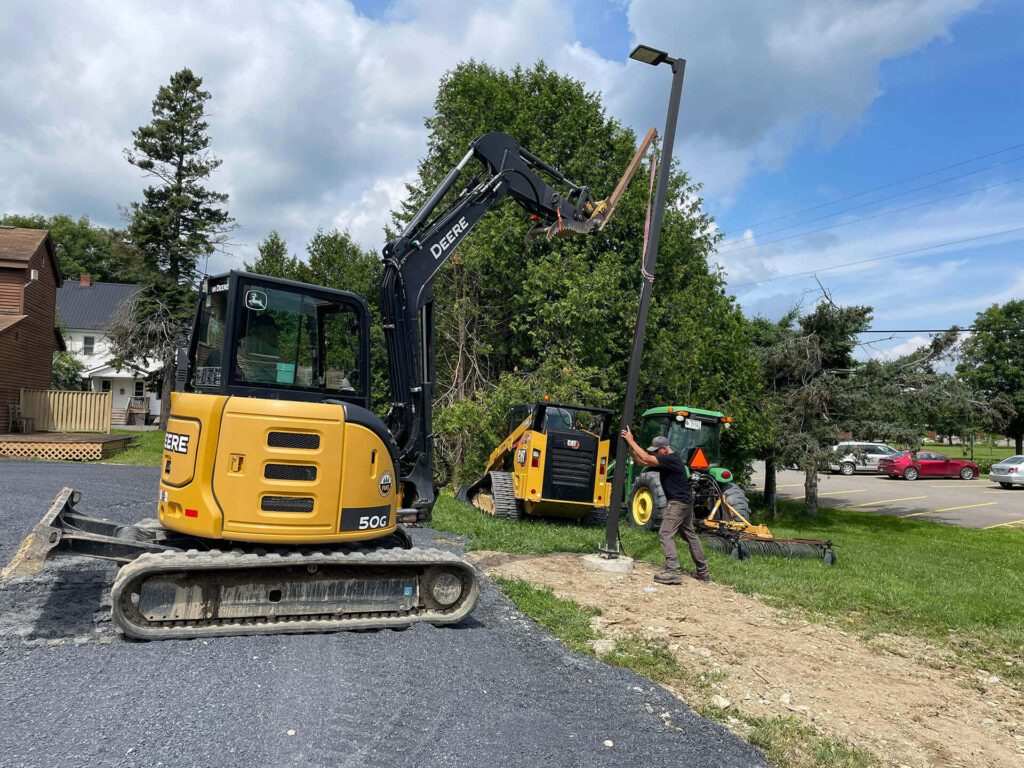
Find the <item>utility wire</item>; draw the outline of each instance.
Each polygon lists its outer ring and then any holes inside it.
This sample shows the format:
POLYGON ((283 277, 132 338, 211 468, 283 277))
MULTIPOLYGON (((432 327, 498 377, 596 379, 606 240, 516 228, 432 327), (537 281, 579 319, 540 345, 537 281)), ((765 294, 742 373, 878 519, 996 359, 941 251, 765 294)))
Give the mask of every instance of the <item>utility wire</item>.
POLYGON ((790 235, 763 242, 718 252, 723 255, 728 255, 800 237, 879 218, 885 216, 903 212, 929 205, 946 200, 971 194, 1024 180, 1024 176, 983 186, 899 208, 853 219, 845 222, 841 222, 816 229, 790 235))
POLYGON ((872 329, 858 332, 858 334, 875 333, 879 334, 888 333, 896 334, 917 333, 940 333, 955 332, 959 333, 982 332, 1024 332, 1024 328, 1003 328, 949 327, 951 328, 931 329, 910 329, 880 330, 872 329))
POLYGON ((817 210, 832 205, 896 186, 957 167, 1023 147, 1024 143, 1020 143, 1009 147, 984 154, 930 171, 879 186, 827 202, 773 218, 738 227, 737 231, 775 222, 801 214, 817 210))
MULTIPOLYGON (((765 236, 836 216, 845 213, 869 207, 920 191, 938 186, 989 170, 1024 160, 1024 156, 997 163, 953 177, 917 187, 885 197, 855 206, 841 209, 837 211, 789 225, 758 233, 761 236, 765 236)), ((725 247, 733 246, 742 244, 743 240, 735 240, 725 243, 725 247)))
POLYGON ((796 277, 816 274, 821 272, 830 271, 860 264, 879 261, 924 252, 1012 233, 1024 230, 1024 226, 1014 228, 963 239, 941 243, 935 245, 894 253, 877 256, 820 268, 782 275, 764 279, 733 284, 729 284, 730 289, 761 284, 796 277))

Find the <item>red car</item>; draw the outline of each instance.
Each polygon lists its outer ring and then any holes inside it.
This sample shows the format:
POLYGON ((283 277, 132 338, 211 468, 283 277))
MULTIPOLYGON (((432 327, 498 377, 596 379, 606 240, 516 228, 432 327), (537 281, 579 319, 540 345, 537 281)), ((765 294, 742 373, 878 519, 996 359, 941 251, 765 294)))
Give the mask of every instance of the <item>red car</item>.
POLYGON ((940 477, 958 477, 964 480, 970 480, 979 475, 979 467, 974 463, 965 459, 952 459, 937 453, 920 451, 903 453, 879 459, 877 470, 894 478, 902 477, 907 480, 915 480, 921 477, 935 478, 940 477))

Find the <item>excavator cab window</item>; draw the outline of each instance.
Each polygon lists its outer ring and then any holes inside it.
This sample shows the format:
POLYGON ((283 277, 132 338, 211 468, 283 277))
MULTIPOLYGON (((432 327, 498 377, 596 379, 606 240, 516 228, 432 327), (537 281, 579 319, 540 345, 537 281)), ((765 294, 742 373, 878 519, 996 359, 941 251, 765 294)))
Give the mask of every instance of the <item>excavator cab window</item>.
POLYGON ((207 279, 200 301, 191 348, 193 370, 192 384, 195 389, 230 394, 298 400, 340 399, 362 405, 368 401, 368 311, 362 299, 346 292, 243 273, 231 273, 223 277, 207 279))

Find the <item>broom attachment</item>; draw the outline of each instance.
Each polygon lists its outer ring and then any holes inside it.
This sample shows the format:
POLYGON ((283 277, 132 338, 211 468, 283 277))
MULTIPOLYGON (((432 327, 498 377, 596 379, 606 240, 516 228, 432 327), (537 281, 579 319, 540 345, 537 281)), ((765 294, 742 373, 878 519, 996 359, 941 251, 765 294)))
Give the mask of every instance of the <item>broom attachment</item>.
POLYGON ((697 528, 702 542, 711 549, 730 554, 734 559, 745 560, 756 554, 792 558, 819 558, 827 565, 835 565, 836 557, 831 540, 776 538, 765 524, 755 525, 727 502, 724 495, 719 488, 718 497, 710 514, 705 519, 698 521, 697 528))

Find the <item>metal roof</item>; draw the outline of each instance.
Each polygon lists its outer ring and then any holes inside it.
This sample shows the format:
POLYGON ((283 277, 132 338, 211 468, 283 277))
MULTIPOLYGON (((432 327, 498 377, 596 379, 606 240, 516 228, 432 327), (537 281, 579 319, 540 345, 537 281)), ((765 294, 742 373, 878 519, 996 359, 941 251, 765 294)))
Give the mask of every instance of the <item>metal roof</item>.
POLYGON ((141 286, 134 284, 128 284, 93 282, 89 287, 82 287, 80 282, 68 280, 57 291, 57 311, 61 322, 67 329, 102 330, 107 328, 112 317, 121 306, 141 290, 141 286))

